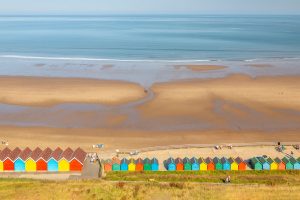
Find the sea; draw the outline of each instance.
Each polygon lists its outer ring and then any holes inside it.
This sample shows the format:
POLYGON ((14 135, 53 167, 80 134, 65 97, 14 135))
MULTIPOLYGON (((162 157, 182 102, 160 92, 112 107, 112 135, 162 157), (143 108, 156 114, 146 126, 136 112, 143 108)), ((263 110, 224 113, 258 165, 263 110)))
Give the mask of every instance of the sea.
MULTIPOLYGON (((161 81, 180 78, 195 78, 194 75, 174 74, 166 67, 185 64, 224 64, 234 67, 222 74, 246 72, 254 74, 253 69, 241 68, 246 63, 273 62, 286 66, 285 62, 290 62, 293 66, 298 64, 300 60, 300 16, 254 15, 122 15, 64 16, 60 15, 50 16, 30 16, 0 16, 0 75, 53 76, 88 77, 106 79, 117 79, 141 82, 143 80, 150 84, 157 79, 161 81), (110 73, 98 72, 101 66, 114 66, 116 70, 110 73), (148 81, 144 77, 136 80, 145 70, 150 77, 148 81), (126 71, 120 74, 120 70, 126 71)), ((195 77, 216 77, 222 75, 217 72, 199 74, 195 77)), ((281 74, 293 71, 284 69, 275 72, 281 74)))

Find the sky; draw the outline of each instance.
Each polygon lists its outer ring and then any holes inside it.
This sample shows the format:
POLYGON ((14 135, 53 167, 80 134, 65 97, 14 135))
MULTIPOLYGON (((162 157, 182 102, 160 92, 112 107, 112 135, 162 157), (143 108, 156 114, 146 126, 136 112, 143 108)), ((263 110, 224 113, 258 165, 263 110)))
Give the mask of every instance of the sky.
POLYGON ((0 15, 3 14, 300 14, 300 0, 0 0, 0 15))

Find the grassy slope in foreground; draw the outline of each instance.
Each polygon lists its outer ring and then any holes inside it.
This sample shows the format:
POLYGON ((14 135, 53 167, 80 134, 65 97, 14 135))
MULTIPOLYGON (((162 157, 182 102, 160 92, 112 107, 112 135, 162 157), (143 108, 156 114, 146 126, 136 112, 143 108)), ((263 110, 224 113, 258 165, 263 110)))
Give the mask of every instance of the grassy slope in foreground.
POLYGON ((54 181, 44 181, 24 179, 0 179, 0 199, 81 199, 175 199, 274 199, 300 199, 300 173, 299 171, 251 172, 230 172, 233 184, 225 184, 221 183, 227 172, 206 172, 202 173, 198 172, 174 172, 168 173, 164 172, 142 173, 108 173, 107 177, 103 180, 54 181), (128 180, 130 176, 134 180, 147 180, 150 176, 152 179, 154 175, 157 182, 140 181, 127 182, 122 180, 128 180), (204 183, 194 182, 193 177, 202 178, 207 177, 204 183), (121 180, 123 181, 109 181, 111 180, 121 180))

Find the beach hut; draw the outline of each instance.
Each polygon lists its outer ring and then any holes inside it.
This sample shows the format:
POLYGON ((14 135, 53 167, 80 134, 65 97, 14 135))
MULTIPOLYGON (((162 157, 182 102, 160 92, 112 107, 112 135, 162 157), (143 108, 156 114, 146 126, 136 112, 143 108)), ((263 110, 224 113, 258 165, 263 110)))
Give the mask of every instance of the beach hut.
MULTIPOLYGON (((210 170, 215 170, 215 165, 212 159, 213 158, 207 157, 205 161, 207 165, 207 170, 212 171, 210 170)), ((200 166, 200 171, 201 169, 201 164, 200 166)))
POLYGON ((285 157, 281 160, 285 163, 286 169, 287 170, 293 170, 293 165, 290 160, 286 157, 285 157))
POLYGON ((278 165, 273 159, 269 157, 269 158, 266 159, 270 166, 270 170, 278 170, 278 165))
POLYGON ((135 162, 136 166, 135 170, 138 171, 143 171, 144 169, 144 163, 142 159, 140 158, 138 158, 135 162))
POLYGON ((149 158, 145 158, 143 161, 144 172, 145 171, 151 171, 152 170, 151 161, 149 158))
POLYGON ((70 170, 70 163, 69 163, 72 158, 74 151, 70 148, 68 148, 64 150, 59 159, 58 164, 58 171, 63 172, 71 171, 70 170))
POLYGON ((158 158, 153 158, 151 161, 151 167, 152 171, 158 171, 159 169, 159 163, 157 159, 158 158))
POLYGON ((44 149, 40 155, 36 162, 36 170, 39 171, 46 171, 48 170, 47 163, 51 156, 53 151, 48 147, 49 148, 44 149))
POLYGON ((200 167, 198 159, 197 160, 194 156, 191 160, 191 164, 192 168, 191 166, 192 171, 199 171, 200 169, 200 167))
POLYGON ((236 162, 234 158, 230 157, 228 160, 228 161, 230 164, 230 168, 232 171, 236 171, 239 170, 238 166, 239 166, 237 162, 236 162))
MULTIPOLYGON (((199 170, 202 171, 207 171, 208 170, 208 166, 205 160, 203 159, 205 158, 200 157, 198 160, 199 166, 199 170)), ((212 166, 212 169, 214 169, 214 166, 212 166)))
POLYGON ((121 171, 128 171, 128 160, 125 158, 124 157, 121 161, 120 168, 121 171))
POLYGON ((136 167, 135 160, 132 158, 129 159, 128 167, 128 171, 135 171, 136 169, 136 167))
POLYGON ((26 148, 22 151, 21 152, 17 159, 16 160, 14 164, 14 170, 17 172, 21 172, 25 171, 25 163, 26 161, 30 156, 32 152, 30 148, 26 147, 28 148, 26 148))
POLYGON ((3 170, 6 171, 13 171, 14 169, 14 163, 15 161, 18 157, 22 151, 17 147, 18 148, 16 148, 12 151, 10 153, 3 162, 3 170))
POLYGON ((167 169, 169 171, 175 171, 176 170, 176 166, 175 161, 173 158, 169 158, 166 163, 167 169))
POLYGON ((77 148, 74 152, 69 162, 70 162, 70 171, 82 171, 84 164, 84 160, 85 162, 87 153, 83 150, 81 148, 77 148))
POLYGON ((230 167, 231 165, 227 158, 223 157, 221 159, 222 166, 222 170, 229 170, 232 168, 230 167))
POLYGON ((191 171, 192 170, 192 166, 191 162, 189 158, 185 157, 183 160, 184 168, 185 171, 191 171))
POLYGON ((48 172, 49 171, 58 171, 58 162, 60 158, 62 153, 63 153, 63 150, 62 149, 58 147, 59 148, 57 148, 52 152, 51 157, 48 162, 47 165, 48 172))
POLYGON ((113 158, 112 159, 112 171, 120 171, 120 163, 121 163, 120 159, 119 159, 115 157, 113 158))
POLYGON ((250 161, 250 163, 253 169, 256 170, 262 170, 263 168, 263 167, 259 160, 255 157, 253 157, 250 161))
POLYGON ((241 170, 242 171, 247 169, 247 165, 246 161, 244 161, 241 157, 237 157, 235 160, 238 165, 238 170, 241 170))
POLYGON ((38 159, 39 159, 42 152, 42 151, 38 146, 37 148, 33 150, 29 158, 26 160, 25 165, 25 171, 29 172, 33 172, 37 170, 37 165, 36 163, 38 159))
POLYGON ((8 156, 11 152, 11 150, 10 149, 6 147, 6 148, 3 149, 0 153, 0 171, 3 171, 4 169, 3 163, 4 161, 8 156))
POLYGON ((291 156, 290 161, 293 165, 293 169, 296 170, 300 170, 300 164, 293 156, 292 158, 291 156))
POLYGON ((108 172, 111 171, 112 171, 112 160, 110 159, 105 159, 107 160, 103 160, 102 163, 104 167, 104 171, 108 172))
POLYGON ((176 171, 183 171, 184 170, 184 166, 183 161, 181 158, 176 158, 175 162, 176 166, 176 171))
POLYGON ((278 158, 276 158, 273 160, 277 163, 278 169, 279 170, 285 170, 285 164, 281 159, 277 157, 278 158))
POLYGON ((265 170, 270 170, 270 165, 265 158, 261 157, 259 157, 257 158, 262 165, 262 169, 265 170))
POLYGON ((220 159, 217 157, 216 156, 213 160, 215 166, 215 170, 222 170, 223 168, 223 166, 220 159))

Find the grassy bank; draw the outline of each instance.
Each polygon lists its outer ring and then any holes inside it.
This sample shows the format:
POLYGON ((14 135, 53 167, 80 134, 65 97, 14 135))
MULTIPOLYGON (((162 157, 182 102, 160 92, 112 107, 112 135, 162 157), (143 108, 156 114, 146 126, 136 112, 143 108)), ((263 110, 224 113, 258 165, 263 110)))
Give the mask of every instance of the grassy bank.
POLYGON ((9 178, 0 179, 0 199, 36 199, 40 200, 47 199, 117 199, 123 200, 130 199, 218 199, 216 198, 228 199, 300 199, 300 172, 296 171, 254 172, 255 171, 237 172, 219 172, 155 172, 131 173, 127 172, 123 173, 108 173, 105 179, 98 180, 47 181, 24 179, 7 179, 9 178), (222 179, 229 173, 232 178, 232 184, 227 184, 222 183, 222 179))

